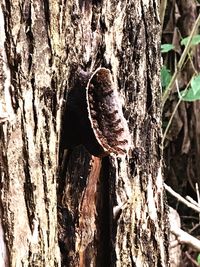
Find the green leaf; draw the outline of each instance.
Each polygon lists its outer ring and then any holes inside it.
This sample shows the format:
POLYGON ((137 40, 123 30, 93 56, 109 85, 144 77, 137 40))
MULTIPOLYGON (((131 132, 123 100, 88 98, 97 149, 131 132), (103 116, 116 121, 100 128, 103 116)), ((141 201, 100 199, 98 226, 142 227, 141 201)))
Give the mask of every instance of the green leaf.
POLYGON ((200 100, 200 75, 193 77, 191 82, 191 86, 186 93, 184 92, 185 91, 181 92, 181 96, 183 101, 191 101, 200 100))
POLYGON ((200 254, 198 254, 197 259, 198 264, 200 264, 200 254))
MULTIPOLYGON (((200 35, 195 35, 192 37, 191 44, 192 45, 196 45, 200 43, 200 35)), ((181 46, 182 45, 186 46, 188 42, 189 38, 190 37, 185 37, 187 38, 183 38, 181 42, 181 46)))
POLYGON ((191 87, 193 88, 195 95, 199 94, 200 92, 200 75, 196 75, 198 76, 193 77, 191 81, 191 87))
POLYGON ((162 44, 161 47, 161 53, 166 53, 174 49, 175 48, 174 45, 170 44, 162 44))
POLYGON ((169 84, 171 80, 172 75, 171 74, 170 70, 168 69, 167 68, 164 64, 161 70, 161 84, 163 88, 166 88, 169 84))

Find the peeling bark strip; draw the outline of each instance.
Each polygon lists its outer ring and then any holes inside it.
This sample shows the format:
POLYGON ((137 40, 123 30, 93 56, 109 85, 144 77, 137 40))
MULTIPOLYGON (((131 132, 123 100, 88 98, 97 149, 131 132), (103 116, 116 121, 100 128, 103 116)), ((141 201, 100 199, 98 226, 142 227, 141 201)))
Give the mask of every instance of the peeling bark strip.
POLYGON ((96 157, 92 157, 91 162, 91 169, 90 173, 88 177, 88 181, 80 203, 79 213, 78 232, 78 236, 76 246, 78 252, 79 250, 79 266, 82 267, 92 266, 95 261, 95 255, 89 252, 93 246, 96 246, 95 237, 97 229, 96 226, 96 216, 97 218, 96 209, 97 187, 97 181, 98 183, 101 167, 101 159, 96 157))

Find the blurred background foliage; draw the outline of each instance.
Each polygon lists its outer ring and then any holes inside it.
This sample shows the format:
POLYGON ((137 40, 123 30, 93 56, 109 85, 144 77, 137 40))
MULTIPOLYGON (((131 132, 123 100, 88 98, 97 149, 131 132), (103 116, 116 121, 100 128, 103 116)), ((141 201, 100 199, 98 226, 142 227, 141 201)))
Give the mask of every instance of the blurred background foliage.
MULTIPOLYGON (((183 197, 189 196, 196 201, 200 202, 199 198, 200 178, 200 80, 200 33, 199 29, 200 19, 200 0, 162 0, 161 5, 162 39, 161 49, 163 65, 161 72, 161 78, 163 93, 162 105, 163 107, 163 143, 165 182, 169 186, 183 197)), ((198 213, 181 203, 173 196, 167 194, 169 205, 178 211, 181 219, 181 228, 200 240, 200 218, 198 213)), ((200 257, 198 252, 185 245, 186 246, 182 246, 181 267, 190 266, 198 266, 198 257, 200 257)))

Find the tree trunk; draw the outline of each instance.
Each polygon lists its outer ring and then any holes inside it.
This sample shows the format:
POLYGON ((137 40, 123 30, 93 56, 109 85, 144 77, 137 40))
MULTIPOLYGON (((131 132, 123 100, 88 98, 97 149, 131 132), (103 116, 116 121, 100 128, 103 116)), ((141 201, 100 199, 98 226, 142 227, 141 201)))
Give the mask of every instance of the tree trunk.
MULTIPOLYGON (((162 171, 160 147, 161 137, 160 92, 160 29, 158 1, 118 1, 114 0, 96 1, 36 1, 1 0, 0 17, 0 71, 1 75, 0 86, 0 138, 1 216, 1 251, 3 266, 168 266, 168 225, 163 192, 162 171), (123 115, 129 124, 131 147, 122 157, 112 154, 104 156, 92 152, 90 136, 85 131, 85 124, 78 124, 76 131, 69 134, 72 126, 66 118, 69 114, 67 108, 71 94, 77 91, 84 96, 90 74, 100 67, 104 67, 105 72, 112 72, 113 82, 119 92, 118 100, 123 106, 123 115), (76 86, 79 72, 84 74, 80 91, 76 86), (77 142, 76 133, 80 138, 77 142)), ((76 107, 80 117, 88 120, 82 112, 82 97, 75 97, 76 107)), ((70 117, 72 125, 78 121, 70 117)))

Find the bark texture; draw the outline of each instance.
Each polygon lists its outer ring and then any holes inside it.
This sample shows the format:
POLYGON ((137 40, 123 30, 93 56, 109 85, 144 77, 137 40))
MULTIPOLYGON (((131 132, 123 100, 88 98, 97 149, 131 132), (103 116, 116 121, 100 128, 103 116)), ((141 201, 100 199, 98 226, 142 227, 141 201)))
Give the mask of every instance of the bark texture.
POLYGON ((35 1, 1 0, 0 11, 0 71, 1 75, 0 86, 0 132, 1 224, 0 233, 4 240, 2 247, 4 266, 167 266, 168 262, 167 241, 168 237, 167 219, 164 200, 161 168, 160 139, 161 133, 160 124, 160 83, 159 79, 160 59, 160 26, 157 1, 118 1, 114 0, 100 1, 35 1), (73 90, 76 65, 91 73, 100 66, 111 69, 115 85, 119 88, 120 96, 124 109, 124 115, 128 122, 132 141, 130 152, 121 157, 111 156, 101 159, 91 155, 82 145, 65 150, 65 133, 69 126, 60 123, 63 104, 67 99, 68 91, 73 90))
POLYGON ((9 263, 4 266, 60 266, 60 256, 57 238, 57 201, 56 190, 57 178, 58 136, 60 130, 59 121, 59 94, 60 90, 57 81, 58 71, 52 63, 52 56, 54 52, 54 41, 56 37, 51 26, 56 27, 55 22, 50 25, 49 11, 58 13, 58 5, 48 6, 40 1, 1 1, 0 10, 0 25, 1 29, 0 48, 0 67, 1 79, 0 84, 1 106, 5 119, 0 129, 1 140, 0 145, 0 157, 1 167, 0 171, 1 183, 1 221, 3 228, 6 248, 5 263, 9 259, 9 263))
MULTIPOLYGON (((82 147, 72 151, 67 166, 67 171, 63 178, 64 188, 62 202, 63 210, 60 211, 61 226, 63 222, 61 218, 66 217, 71 218, 72 229, 62 229, 60 238, 64 252, 69 249, 67 240, 71 240, 71 248, 62 260, 67 265, 73 266, 75 261, 78 266, 167 266, 167 223, 163 200, 163 195, 159 145, 160 141, 160 94, 159 71, 160 64, 159 45, 159 19, 157 6, 155 2, 125 2, 108 1, 100 3, 83 2, 78 14, 77 18, 79 27, 76 31, 75 39, 78 41, 81 35, 81 46, 76 42, 77 47, 82 51, 82 64, 86 69, 93 70, 100 65, 111 69, 116 84, 119 88, 124 107, 124 114, 129 123, 132 139, 132 149, 126 157, 117 158, 111 157, 103 159, 100 176, 96 177, 95 184, 97 183, 96 200, 96 208, 88 209, 87 220, 85 210, 81 204, 87 200, 87 191, 90 186, 92 177, 86 170, 93 167, 89 155, 83 157, 82 147), (86 222, 84 229, 80 223, 80 217, 86 222), (78 234, 74 239, 74 232, 78 234), (77 188, 76 193, 72 188, 77 188)), ((88 202, 93 206, 94 198, 88 202)), ((71 36, 67 39, 73 41, 71 36)))

